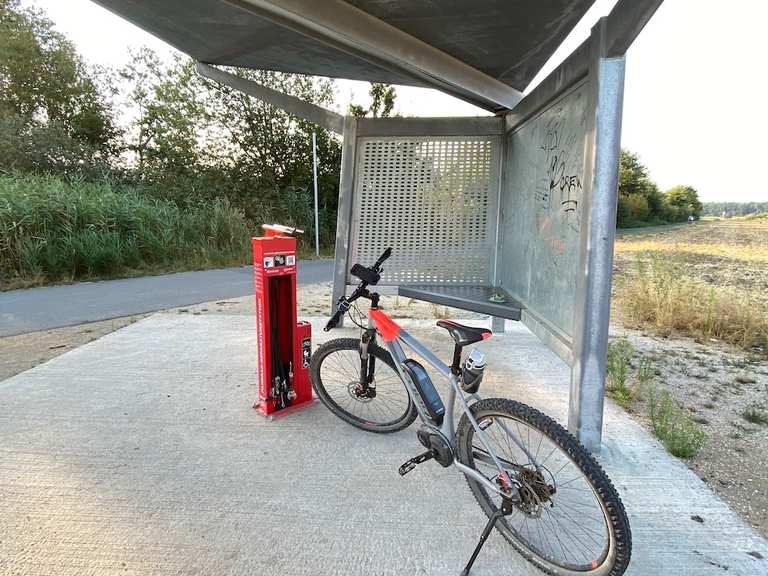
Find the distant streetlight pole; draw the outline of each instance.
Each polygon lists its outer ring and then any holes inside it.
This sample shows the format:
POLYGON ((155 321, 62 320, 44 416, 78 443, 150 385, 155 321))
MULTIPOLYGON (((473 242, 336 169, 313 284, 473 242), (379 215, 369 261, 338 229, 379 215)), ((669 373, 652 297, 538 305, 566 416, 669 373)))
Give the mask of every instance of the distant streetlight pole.
POLYGON ((313 173, 314 195, 314 205, 315 227, 315 234, 316 254, 318 257, 320 253, 319 234, 319 222, 318 199, 318 190, 317 167, 317 149, 316 134, 314 131, 312 134, 313 158, 313 173))

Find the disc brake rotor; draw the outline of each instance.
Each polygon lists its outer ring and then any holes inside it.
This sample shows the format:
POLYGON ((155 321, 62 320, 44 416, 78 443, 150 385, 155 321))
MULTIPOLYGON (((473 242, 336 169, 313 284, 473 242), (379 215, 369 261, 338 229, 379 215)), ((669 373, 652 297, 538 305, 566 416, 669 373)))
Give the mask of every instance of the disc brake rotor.
POLYGON ((544 505, 548 503, 552 506, 551 498, 555 493, 554 479, 546 468, 540 467, 538 469, 524 468, 517 473, 513 478, 519 485, 518 492, 521 501, 515 505, 519 510, 528 516, 534 518, 540 517, 543 510, 544 505), (548 483, 546 476, 548 476, 552 483, 548 483))
POLYGON ((351 398, 359 402, 365 403, 369 402, 375 398, 375 388, 368 388, 368 390, 363 390, 362 386, 359 381, 351 381, 347 386, 348 393, 351 398))

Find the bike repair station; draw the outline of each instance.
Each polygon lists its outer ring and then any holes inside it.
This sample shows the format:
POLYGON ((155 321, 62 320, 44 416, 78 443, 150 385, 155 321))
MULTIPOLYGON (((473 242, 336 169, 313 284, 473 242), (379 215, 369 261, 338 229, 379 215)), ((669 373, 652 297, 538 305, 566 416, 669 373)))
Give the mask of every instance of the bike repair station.
MULTIPOLYGON (((459 0, 451 2, 351 0, 166 0, 162 2, 96 0, 100 4, 195 58, 201 75, 262 100, 341 135, 343 142, 337 228, 333 306, 352 283, 348 268, 355 262, 372 262, 385 247, 392 246, 394 255, 380 282, 381 291, 488 314, 498 331, 506 320, 521 321, 572 368, 568 427, 590 450, 599 451, 601 441, 626 50, 661 4, 661 0, 619 0, 610 13, 597 21, 588 37, 532 90, 530 84, 593 3, 589 0, 482 2, 459 0), (361 118, 344 116, 228 73, 215 65, 261 69, 435 88, 483 108, 490 116, 439 118, 361 118)), ((284 241, 274 237, 253 246, 262 258, 256 273, 266 295, 259 306, 262 354, 260 393, 277 386, 279 399, 262 400, 261 410, 268 414, 287 403, 303 403, 302 341, 310 336, 295 319, 295 302, 285 298, 295 281, 295 267, 287 263, 289 247, 277 246, 284 241), (292 320, 277 326, 269 320, 276 314, 287 314, 292 320), (293 392, 281 383, 293 378, 293 392)))
POLYGON ((312 390, 309 375, 309 366, 311 351, 311 326, 308 322, 297 321, 296 300, 296 238, 291 235, 302 231, 278 225, 264 225, 265 236, 252 239, 256 307, 258 400, 255 406, 263 416, 271 416, 277 411, 304 405, 312 400, 312 390))

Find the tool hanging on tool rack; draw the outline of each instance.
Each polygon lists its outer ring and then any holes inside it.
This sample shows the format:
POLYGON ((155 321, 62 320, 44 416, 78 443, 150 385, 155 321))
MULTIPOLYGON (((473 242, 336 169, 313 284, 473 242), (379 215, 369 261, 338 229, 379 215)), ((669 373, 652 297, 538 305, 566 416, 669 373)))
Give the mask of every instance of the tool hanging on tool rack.
MULTIPOLYGON (((281 317, 278 306, 279 298, 273 296, 270 300, 270 318, 274 320, 270 321, 271 363, 271 375, 272 387, 270 397, 276 401, 275 409, 282 409, 288 407, 296 396, 293 386, 293 378, 292 361, 284 362, 280 342, 280 336, 277 319, 281 317)), ((270 279, 270 292, 279 284, 270 279)))

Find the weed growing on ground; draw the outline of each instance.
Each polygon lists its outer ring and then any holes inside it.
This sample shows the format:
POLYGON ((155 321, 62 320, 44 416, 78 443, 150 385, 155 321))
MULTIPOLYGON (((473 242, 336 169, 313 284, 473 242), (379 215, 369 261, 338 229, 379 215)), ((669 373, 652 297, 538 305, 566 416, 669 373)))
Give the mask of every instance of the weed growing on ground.
POLYGON ((682 409, 675 403, 670 393, 665 390, 661 391, 653 390, 649 399, 649 413, 653 432, 673 455, 682 458, 692 458, 698 451, 706 439, 706 435, 701 426, 696 422, 682 409))
POLYGON ((635 396, 635 390, 629 386, 627 381, 631 366, 631 361, 634 355, 634 349, 631 343, 625 338, 621 338, 609 343, 607 355, 607 379, 606 390, 608 395, 624 408, 628 408, 635 396))
POLYGON ((444 306, 442 307, 434 304, 430 304, 432 311, 433 317, 437 319, 447 319, 449 315, 449 308, 444 306))
POLYGON ((637 373, 637 377, 638 383, 642 386, 644 386, 651 382, 655 376, 655 370, 652 359, 646 356, 640 357, 637 373))
POLYGON ((723 288, 716 288, 688 277, 669 260, 657 255, 649 254, 638 259, 636 275, 626 280, 620 288, 618 298, 623 315, 630 325, 653 330, 661 336, 668 336, 675 333, 708 339, 713 338, 726 341, 746 349, 760 349, 764 354, 768 354, 768 317, 760 305, 742 294, 723 288))
POLYGON ((749 406, 743 411, 742 415, 745 420, 751 423, 755 424, 764 425, 768 425, 768 414, 766 411, 762 410, 756 406, 749 406))

